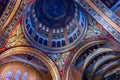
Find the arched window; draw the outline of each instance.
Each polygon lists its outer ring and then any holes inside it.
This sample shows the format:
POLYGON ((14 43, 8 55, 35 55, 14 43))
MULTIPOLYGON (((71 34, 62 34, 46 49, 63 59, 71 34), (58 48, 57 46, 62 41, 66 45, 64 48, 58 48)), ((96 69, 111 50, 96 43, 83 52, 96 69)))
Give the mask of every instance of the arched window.
POLYGON ((43 42, 43 38, 41 36, 39 39, 39 43, 42 44, 43 42))
POLYGON ((39 36, 40 35, 36 34, 34 40, 37 41, 39 40, 39 36))
POLYGON ((70 44, 71 43, 73 42, 73 38, 71 36, 69 39, 70 44))
POLYGON ((52 41, 52 47, 56 47, 56 42, 54 41, 52 41))
POLYGON ((75 34, 73 36, 75 41, 77 39, 77 35, 75 34))
POLYGON ((27 24, 27 30, 29 30, 30 26, 30 24, 27 24))
POLYGON ((11 78, 13 71, 11 70, 10 69, 7 73, 5 78, 3 79, 6 80, 11 80, 11 78))
POLYGON ((31 76, 30 80, 34 80, 33 76, 32 78, 31 76))
POLYGON ((48 44, 48 40, 45 39, 44 41, 44 45, 47 46, 48 44))
POLYGON ((34 30, 31 28, 30 27, 29 31, 28 31, 30 35, 32 34, 34 30))
POLYGON ((61 42, 59 41, 57 41, 57 47, 61 47, 61 42))
POLYGON ((65 40, 62 40, 62 46, 65 46, 66 45, 65 40))
POLYGON ((0 77, 1 78, 3 74, 1 72, 0 77))
POLYGON ((22 78, 22 80, 27 80, 28 74, 29 73, 25 72, 22 78))
POLYGON ((19 80, 21 72, 21 70, 17 70, 15 75, 14 80, 19 80))

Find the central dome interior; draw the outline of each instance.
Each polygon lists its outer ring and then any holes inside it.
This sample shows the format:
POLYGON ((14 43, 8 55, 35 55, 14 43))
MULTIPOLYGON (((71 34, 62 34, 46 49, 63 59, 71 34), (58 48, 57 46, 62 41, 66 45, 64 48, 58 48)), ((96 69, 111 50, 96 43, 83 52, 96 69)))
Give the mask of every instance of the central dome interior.
POLYGON ((58 27, 64 27, 70 22, 74 15, 75 9, 75 5, 73 0, 37 0, 35 4, 36 8, 35 6, 35 12, 37 16, 39 21, 45 26, 52 28, 55 27, 53 28, 58 27))
POLYGON ((39 49, 45 51, 45 52, 49 52, 53 53, 66 51, 73 48, 74 47, 79 44, 80 41, 82 40, 86 33, 87 27, 87 19, 86 14, 84 10, 78 3, 73 1, 74 0, 37 0, 29 6, 23 19, 24 21, 23 26, 24 24, 23 28, 26 37, 30 43, 39 49))

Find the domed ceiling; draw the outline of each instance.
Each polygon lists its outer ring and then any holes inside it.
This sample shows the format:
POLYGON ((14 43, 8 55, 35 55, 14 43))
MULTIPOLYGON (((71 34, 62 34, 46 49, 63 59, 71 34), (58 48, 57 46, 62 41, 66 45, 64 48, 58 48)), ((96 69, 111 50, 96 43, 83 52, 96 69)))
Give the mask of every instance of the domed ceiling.
POLYGON ((119 51, 120 46, 117 42, 120 42, 120 22, 119 17, 116 17, 117 15, 113 13, 101 2, 103 0, 0 0, 0 80, 6 79, 8 80, 12 79, 21 80, 86 80, 90 79, 93 80, 100 79, 98 80, 108 79, 108 75, 112 73, 117 73, 113 71, 120 69, 119 61, 120 59, 119 51))
POLYGON ((74 2, 74 0, 36 0, 34 3, 29 6, 23 18, 24 23, 23 24, 23 28, 25 35, 25 36, 30 43, 35 47, 43 51, 48 52, 48 51, 52 53, 56 53, 65 51, 69 50, 73 48, 82 40, 85 35, 87 27, 87 19, 85 11, 82 8, 77 2, 74 2))

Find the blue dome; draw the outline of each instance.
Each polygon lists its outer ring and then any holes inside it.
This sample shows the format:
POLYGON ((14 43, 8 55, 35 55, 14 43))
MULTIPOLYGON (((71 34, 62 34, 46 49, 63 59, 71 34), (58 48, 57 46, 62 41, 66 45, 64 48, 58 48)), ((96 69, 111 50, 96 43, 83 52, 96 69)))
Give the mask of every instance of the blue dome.
POLYGON ((78 45, 85 35, 86 34, 87 24, 87 20, 86 13, 82 7, 77 3, 72 0, 36 0, 34 3, 29 6, 27 11, 25 13, 23 20, 24 21, 23 26, 24 24, 23 29, 24 33, 29 42, 35 47, 46 52, 56 53, 63 52, 69 50, 73 48, 77 45, 78 45))

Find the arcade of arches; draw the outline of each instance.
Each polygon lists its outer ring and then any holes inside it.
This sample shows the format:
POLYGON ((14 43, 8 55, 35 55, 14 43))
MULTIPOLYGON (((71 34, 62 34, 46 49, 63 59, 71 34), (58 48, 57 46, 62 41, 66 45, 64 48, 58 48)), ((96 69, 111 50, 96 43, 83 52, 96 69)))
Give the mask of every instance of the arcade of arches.
POLYGON ((120 80, 120 0, 0 0, 0 80, 120 80))

